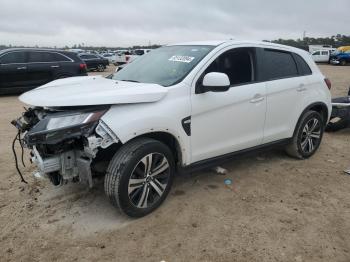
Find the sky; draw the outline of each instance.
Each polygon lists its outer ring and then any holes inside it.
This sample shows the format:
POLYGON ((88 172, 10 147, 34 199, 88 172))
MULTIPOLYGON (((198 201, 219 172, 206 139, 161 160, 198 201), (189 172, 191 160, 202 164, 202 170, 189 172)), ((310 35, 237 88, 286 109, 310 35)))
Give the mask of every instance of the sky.
POLYGON ((207 40, 239 39, 250 40, 271 40, 281 38, 302 38, 304 30, 309 37, 319 37, 330 36, 338 33, 350 35, 350 0, 335 0, 331 1, 309 0, 189 0, 77 0, 0 0, 0 44, 34 46, 61 47, 81 44, 87 46, 126 46, 156 44, 165 44, 188 41, 207 40))

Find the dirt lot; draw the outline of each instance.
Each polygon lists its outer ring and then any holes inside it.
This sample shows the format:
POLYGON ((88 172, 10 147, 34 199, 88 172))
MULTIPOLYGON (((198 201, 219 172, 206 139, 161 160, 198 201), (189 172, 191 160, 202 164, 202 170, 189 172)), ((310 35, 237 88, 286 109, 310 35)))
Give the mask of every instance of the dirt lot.
MULTIPOLYGON (((0 255, 0 261, 208 261, 350 261, 350 176, 344 175, 343 170, 350 167, 350 129, 331 134, 325 134, 321 148, 315 156, 305 161, 299 161, 288 158, 282 151, 278 150, 234 160, 222 166, 230 171, 227 175, 219 175, 209 170, 187 175, 178 176, 169 197, 157 211, 141 219, 130 219, 118 213, 104 196, 102 180, 93 190, 74 184, 55 189, 49 182, 35 180, 31 175, 35 168, 26 161, 25 176, 29 184, 21 184, 15 170, 10 146, 16 131, 8 122, 20 114, 23 106, 14 96, 0 98, 0 255), (226 178, 232 179, 233 187, 226 187, 223 183, 226 178)), ((350 84, 350 67, 340 67, 321 65, 321 69, 333 82, 332 95, 345 95, 350 84)))

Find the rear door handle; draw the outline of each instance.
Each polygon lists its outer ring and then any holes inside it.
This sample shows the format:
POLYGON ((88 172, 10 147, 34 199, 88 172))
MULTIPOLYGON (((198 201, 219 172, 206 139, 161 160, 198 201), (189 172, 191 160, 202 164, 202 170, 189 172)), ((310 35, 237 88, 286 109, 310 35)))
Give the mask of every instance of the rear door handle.
POLYGON ((17 70, 24 70, 28 68, 24 66, 25 67, 18 67, 17 70))
POLYGON ((305 86, 305 84, 301 84, 297 87, 297 91, 300 92, 306 91, 307 89, 305 86))
POLYGON ((264 96, 263 96, 260 94, 256 94, 250 101, 250 103, 256 103, 260 102, 264 100, 264 96))
POLYGON ((51 68, 59 68, 61 66, 57 65, 52 65, 51 68))

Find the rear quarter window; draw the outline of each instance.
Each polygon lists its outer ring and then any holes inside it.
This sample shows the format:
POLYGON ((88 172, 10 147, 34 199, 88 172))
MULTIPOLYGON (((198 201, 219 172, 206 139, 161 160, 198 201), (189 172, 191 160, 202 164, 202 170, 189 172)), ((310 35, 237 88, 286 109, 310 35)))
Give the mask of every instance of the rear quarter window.
POLYGON ((34 63, 39 62, 37 63, 44 62, 53 62, 55 61, 55 57, 53 53, 48 52, 36 51, 32 51, 34 52, 29 52, 28 61, 30 63, 34 63))
POLYGON ((60 62, 69 62, 72 60, 66 56, 59 53, 54 53, 54 55, 55 61, 60 62))
POLYGON ((312 72, 309 66, 303 58, 299 55, 294 53, 293 55, 298 67, 299 75, 303 75, 301 76, 307 75, 311 75, 312 73, 312 72))
POLYGON ((266 80, 273 80, 292 77, 298 76, 298 71, 296 63, 291 53, 283 51, 271 49, 264 49, 264 64, 263 62, 264 69, 264 73, 266 80))

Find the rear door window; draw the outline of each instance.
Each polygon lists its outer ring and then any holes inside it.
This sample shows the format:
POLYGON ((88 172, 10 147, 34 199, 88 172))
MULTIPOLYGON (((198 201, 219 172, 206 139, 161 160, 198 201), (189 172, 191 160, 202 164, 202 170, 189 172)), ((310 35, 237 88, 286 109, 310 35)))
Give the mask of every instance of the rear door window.
POLYGON ((0 63, 3 64, 24 63, 26 62, 26 54, 25 52, 17 51, 15 52, 10 52, 0 57, 0 63))
POLYGON ((292 77, 298 76, 298 72, 296 64, 291 53, 283 51, 271 49, 264 49, 264 57, 263 62, 264 72, 266 80, 273 80, 292 77))
POLYGON ((31 63, 55 62, 56 61, 55 57, 53 53, 45 52, 35 51, 33 52, 29 52, 28 62, 29 61, 31 63))

